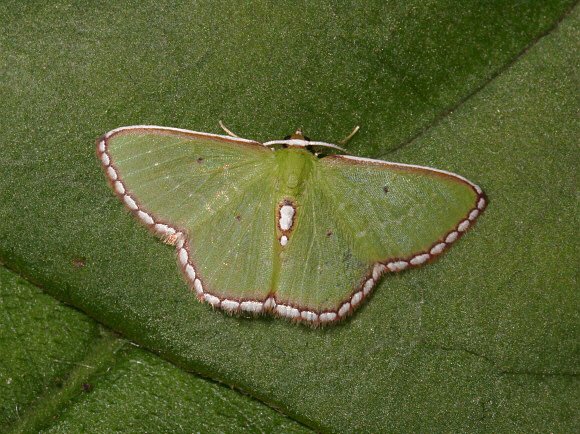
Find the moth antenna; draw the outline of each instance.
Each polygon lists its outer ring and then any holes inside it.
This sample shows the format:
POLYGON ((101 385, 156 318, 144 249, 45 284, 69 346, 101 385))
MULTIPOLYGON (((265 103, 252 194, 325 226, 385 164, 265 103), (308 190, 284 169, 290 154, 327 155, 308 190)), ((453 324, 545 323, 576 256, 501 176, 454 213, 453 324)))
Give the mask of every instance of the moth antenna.
POLYGON ((240 138, 241 137, 237 135, 230 130, 225 126, 221 120, 219 120, 219 124, 222 129, 230 136, 238 138, 240 138))
POLYGON ((360 127, 360 126, 357 125, 348 136, 347 136, 343 139, 337 142, 339 143, 337 144, 344 145, 359 131, 360 127))

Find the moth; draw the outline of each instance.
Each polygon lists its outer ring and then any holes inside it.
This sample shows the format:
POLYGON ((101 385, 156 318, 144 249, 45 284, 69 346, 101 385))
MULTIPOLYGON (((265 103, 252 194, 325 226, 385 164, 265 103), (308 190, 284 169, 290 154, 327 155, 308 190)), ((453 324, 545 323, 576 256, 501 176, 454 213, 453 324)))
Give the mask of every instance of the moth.
POLYGON ((267 313, 316 326, 338 322, 353 312, 370 293, 384 273, 397 272, 425 264, 436 258, 467 231, 486 207, 487 201, 482 189, 463 177, 443 170, 346 155, 338 145, 310 140, 299 130, 287 138, 263 143, 238 137, 224 127, 229 136, 158 126, 127 126, 110 131, 97 140, 97 153, 107 178, 116 195, 138 220, 166 242, 175 246, 180 270, 199 300, 230 313, 267 313))

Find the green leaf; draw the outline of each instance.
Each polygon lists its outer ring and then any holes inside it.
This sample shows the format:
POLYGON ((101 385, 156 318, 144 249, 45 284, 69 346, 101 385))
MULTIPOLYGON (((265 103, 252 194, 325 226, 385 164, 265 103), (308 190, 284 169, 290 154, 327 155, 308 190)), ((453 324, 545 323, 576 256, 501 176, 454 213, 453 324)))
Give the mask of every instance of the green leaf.
POLYGON ((572 1, 516 2, 353 2, 335 7, 334 2, 309 4, 247 2, 172 3, 157 1, 133 5, 112 2, 78 6, 70 3, 3 2, 0 6, 0 95, 0 258, 9 266, 101 322, 182 367, 235 386, 318 430, 358 431, 576 431, 578 398, 577 341, 576 238, 577 102, 576 69, 579 11, 572 1), (172 247, 157 242, 128 215, 106 187, 94 155, 94 139, 103 132, 122 125, 156 123, 216 133, 219 118, 243 136, 261 140, 279 138, 301 126, 314 139, 335 142, 356 124, 364 126, 348 148, 352 154, 431 166, 459 173, 477 182, 490 197, 489 207, 474 230, 436 264, 384 280, 366 306, 350 321, 331 330, 312 330, 266 319, 249 320, 221 315, 194 301, 175 269, 172 247))
POLYGON ((146 432, 176 432, 180 431, 219 432, 246 430, 265 432, 279 431, 290 432, 308 432, 305 428, 252 399, 225 387, 184 372, 172 365, 103 329, 98 324, 81 313, 58 302, 5 268, 0 266, 0 342, 3 348, 0 363, 0 422, 3 432, 146 432))

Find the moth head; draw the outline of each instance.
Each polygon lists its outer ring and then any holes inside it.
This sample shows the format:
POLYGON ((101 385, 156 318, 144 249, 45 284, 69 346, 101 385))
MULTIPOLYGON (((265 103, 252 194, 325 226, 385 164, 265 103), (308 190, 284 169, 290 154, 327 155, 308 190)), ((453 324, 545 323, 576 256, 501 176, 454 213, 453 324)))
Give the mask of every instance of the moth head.
POLYGON ((292 135, 288 136, 288 139, 293 139, 305 141, 309 142, 310 140, 310 138, 304 135, 301 129, 302 128, 298 128, 292 135))

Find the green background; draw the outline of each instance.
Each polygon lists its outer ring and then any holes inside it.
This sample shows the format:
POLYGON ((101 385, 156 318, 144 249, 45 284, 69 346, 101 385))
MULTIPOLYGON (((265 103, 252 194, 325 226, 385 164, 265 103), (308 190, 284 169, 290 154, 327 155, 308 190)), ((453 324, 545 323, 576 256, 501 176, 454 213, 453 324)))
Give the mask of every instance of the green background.
POLYGON ((117 431, 305 430, 338 431, 577 431, 579 426, 577 253, 578 81, 579 9, 570 1, 498 2, 406 1, 402 2, 159 2, 2 2, 0 11, 0 259, 7 268, 0 271, 0 425, 4 430, 117 431), (365 306, 351 319, 338 327, 315 330, 274 319, 231 318, 198 303, 177 272, 172 248, 159 242, 133 219, 108 189, 94 154, 94 138, 117 126, 149 123, 218 133, 218 119, 243 136, 260 140, 281 138, 300 125, 312 139, 335 142, 359 123, 363 128, 348 146, 351 154, 431 166, 460 173, 484 188, 491 203, 475 228, 434 265, 385 278, 365 306), (34 286, 89 315, 61 305, 34 286), (161 356, 164 360, 128 343, 129 340, 161 356))

